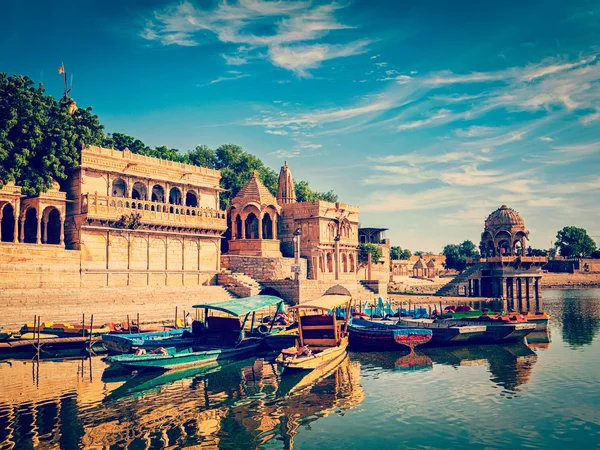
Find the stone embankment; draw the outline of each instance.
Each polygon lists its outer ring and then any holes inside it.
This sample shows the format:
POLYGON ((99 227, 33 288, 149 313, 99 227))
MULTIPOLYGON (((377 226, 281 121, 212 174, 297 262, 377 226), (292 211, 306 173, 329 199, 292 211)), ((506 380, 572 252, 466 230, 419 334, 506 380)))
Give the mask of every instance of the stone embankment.
POLYGON ((424 295, 434 294, 449 282, 452 281, 452 278, 436 278, 431 280, 427 279, 418 279, 408 278, 406 280, 388 283, 388 292, 391 294, 401 294, 424 295))
POLYGON ((600 288, 600 274, 596 273, 591 274, 581 273, 544 273, 542 278, 541 283, 543 289, 577 289, 600 288))

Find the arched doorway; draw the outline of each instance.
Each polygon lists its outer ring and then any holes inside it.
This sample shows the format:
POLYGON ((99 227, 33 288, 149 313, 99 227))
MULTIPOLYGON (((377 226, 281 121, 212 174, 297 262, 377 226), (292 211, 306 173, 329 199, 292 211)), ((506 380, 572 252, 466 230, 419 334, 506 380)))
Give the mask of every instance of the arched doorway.
POLYGON ((269 213, 265 213, 263 217, 262 226, 263 230, 262 231, 262 238, 265 239, 273 239, 273 222, 269 213))
POLYGON ((139 200, 147 200, 147 192, 146 187, 143 183, 139 182, 135 182, 133 186, 132 191, 132 199, 139 200))
POLYGON ((171 204, 178 205, 182 205, 182 196, 181 192, 178 187, 174 187, 170 189, 169 196, 169 203, 171 204))
POLYGON ((265 295, 276 296, 280 298, 283 298, 282 294, 278 291, 275 289, 271 287, 266 287, 260 291, 258 295, 265 295))
POLYGON ((49 244, 55 244, 55 245, 60 243, 60 213, 55 207, 49 207, 45 209, 43 216, 44 220, 44 225, 42 242, 49 244))
POLYGON ((342 262, 343 272, 348 272, 348 264, 347 257, 345 253, 343 253, 342 256, 342 262))
POLYGON ((29 208, 26 212, 25 217, 23 235, 23 243, 37 243, 37 214, 35 208, 29 208))
POLYGON ((258 239, 258 219, 254 213, 250 213, 247 217, 245 221, 245 235, 246 239, 258 239))
POLYGON ((1 231, 1 242, 14 242, 14 230, 15 226, 14 215, 14 208, 10 203, 6 203, 2 208, 1 231))
POLYGON ((151 200, 154 202, 164 203, 164 189, 159 185, 154 185, 152 189, 152 193, 151 200))
POLYGON ((124 180, 120 178, 118 178, 113 181, 112 186, 112 196, 115 197, 126 197, 127 187, 127 186, 124 180))
POLYGON ((240 214, 236 215, 235 224, 236 229, 235 230, 236 239, 242 239, 242 222, 240 214))
POLYGON ((350 272, 355 272, 355 269, 354 258, 352 254, 349 254, 348 256, 349 260, 350 272))
POLYGON ((330 273, 334 272, 333 271, 333 267, 332 254, 328 252, 327 255, 327 271, 330 273))
POLYGON ((198 197, 195 191, 191 190, 189 190, 186 194, 186 206, 193 207, 197 207, 198 205, 198 197))

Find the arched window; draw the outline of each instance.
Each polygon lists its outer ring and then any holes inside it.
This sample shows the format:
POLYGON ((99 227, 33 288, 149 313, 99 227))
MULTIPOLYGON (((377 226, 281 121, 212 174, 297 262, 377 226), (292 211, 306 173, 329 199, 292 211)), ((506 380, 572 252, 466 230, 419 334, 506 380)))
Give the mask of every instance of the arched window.
POLYGON ((198 205, 198 197, 195 191, 191 190, 188 190, 186 194, 186 206, 193 207, 197 207, 198 205))
POLYGON ((139 182, 135 182, 132 188, 132 199, 139 200, 147 200, 147 191, 146 187, 143 183, 139 182))
POLYGON ((181 192, 178 187, 174 187, 170 189, 169 196, 169 203, 172 204, 177 205, 181 205, 182 203, 182 196, 181 192))
POLYGON ((263 230, 262 233, 262 238, 265 239, 273 239, 273 222, 270 215, 271 214, 265 213, 263 217, 262 226, 263 230))
POLYGON ((238 239, 242 239, 242 223, 241 216, 238 214, 236 217, 235 221, 236 233, 236 238, 238 239))
POLYGON ((155 202, 157 202, 164 203, 165 198, 164 195, 164 189, 159 185, 154 185, 152 189, 152 195, 151 200, 155 202))
POLYGON ((14 236, 15 223, 14 218, 14 208, 10 203, 6 203, 0 208, 2 212, 1 225, 1 242, 13 242, 14 236))
POLYGON ((348 256, 349 260, 350 272, 355 272, 354 258, 353 254, 349 254, 348 256))
POLYGON ((343 253, 342 256, 342 260, 343 272, 348 272, 348 264, 347 257, 345 253, 343 253))
POLYGON ((334 272, 333 271, 333 267, 332 254, 328 252, 327 255, 327 271, 330 273, 334 272))
POLYGON ((114 197, 125 197, 127 192, 127 186, 124 180, 120 178, 118 178, 113 181, 111 195, 114 197))
POLYGON ((250 213, 247 217, 245 221, 245 227, 246 239, 258 239, 258 219, 254 213, 250 213))

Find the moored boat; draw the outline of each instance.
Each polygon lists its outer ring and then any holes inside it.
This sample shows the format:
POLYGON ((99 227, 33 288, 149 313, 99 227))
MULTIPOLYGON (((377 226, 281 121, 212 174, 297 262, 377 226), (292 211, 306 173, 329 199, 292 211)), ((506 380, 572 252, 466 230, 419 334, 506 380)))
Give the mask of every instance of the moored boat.
POLYGON ((316 369, 346 354, 348 343, 348 326, 351 297, 347 295, 324 295, 318 299, 297 305, 291 308, 298 311, 298 323, 299 341, 298 345, 283 350, 276 360, 283 373, 297 371, 316 369), (344 322, 338 322, 335 309, 343 305, 347 308, 344 322), (316 312, 316 314, 309 314, 309 312, 316 312))
POLYGON ((483 315, 482 311, 471 307, 466 305, 454 305, 446 307, 440 317, 445 318, 449 318, 458 319, 479 317, 483 315))
POLYGON ((427 329, 410 327, 399 325, 395 322, 370 321, 361 319, 353 318, 348 324, 350 343, 352 346, 382 350, 395 349, 399 346, 406 346, 413 350, 417 346, 429 342, 432 338, 433 332, 427 329))
POLYGON ((267 334, 264 338, 264 342, 267 347, 272 350, 280 350, 291 347, 295 346, 299 335, 297 327, 292 329, 283 330, 273 334, 267 334))
POLYGON ((535 313, 529 312, 525 312, 527 313, 523 313, 524 318, 530 323, 535 323, 537 331, 544 331, 548 329, 548 324, 551 316, 544 312, 539 312, 535 313))
POLYGON ((134 354, 119 355, 106 358, 107 363, 119 364, 131 368, 150 368, 166 370, 199 366, 230 359, 235 359, 249 356, 256 352, 262 344, 263 336, 255 332, 254 326, 256 310, 277 305, 277 313, 282 307, 283 301, 280 297, 260 295, 251 297, 208 304, 195 305, 194 308, 204 308, 204 322, 194 322, 192 327, 195 344, 184 348, 160 347, 150 353, 146 352, 138 352, 134 354), (225 313, 231 317, 209 316, 209 311, 225 313), (247 321, 252 313, 252 320, 249 332, 244 331, 247 321), (239 320, 243 316, 243 321, 239 320))
POLYGON ((462 345, 480 342, 481 337, 486 331, 486 327, 481 325, 455 325, 445 322, 437 322, 432 319, 420 319, 400 318, 399 324, 409 327, 422 328, 427 329, 432 331, 432 339, 426 345, 436 346, 441 345, 462 345))
MULTIPOLYGON (((38 330, 36 325, 32 323, 28 323, 22 326, 20 333, 22 336, 31 333, 39 333, 53 335, 57 337, 89 336, 90 332, 90 326, 84 326, 80 323, 76 324, 66 323, 42 322, 38 330)), ((105 324, 100 325, 94 325, 91 329, 91 335, 100 335, 110 333, 110 328, 105 324)))
POLYGON ((150 351, 160 347, 184 347, 192 345, 195 341, 192 334, 189 329, 172 329, 163 331, 133 334, 106 334, 102 335, 102 341, 107 350, 114 353, 131 353, 136 349, 143 348, 150 351), (189 337, 184 337, 184 331, 188 331, 189 337))

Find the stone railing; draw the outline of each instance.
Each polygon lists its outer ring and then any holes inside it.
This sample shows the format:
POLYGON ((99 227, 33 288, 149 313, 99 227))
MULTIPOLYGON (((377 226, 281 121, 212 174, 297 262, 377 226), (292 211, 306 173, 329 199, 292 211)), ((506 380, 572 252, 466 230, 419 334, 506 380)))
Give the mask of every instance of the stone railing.
POLYGON ((92 218, 108 220, 118 220, 121 216, 134 213, 140 214, 142 223, 169 226, 182 226, 219 229, 223 230, 227 228, 226 212, 209 208, 193 207, 119 197, 103 196, 92 194, 82 194, 81 212, 92 218))
POLYGON ((482 262, 485 261, 489 263, 511 263, 517 260, 517 259, 524 263, 547 263, 547 257, 541 256, 497 256, 495 257, 490 257, 481 259, 482 262))

